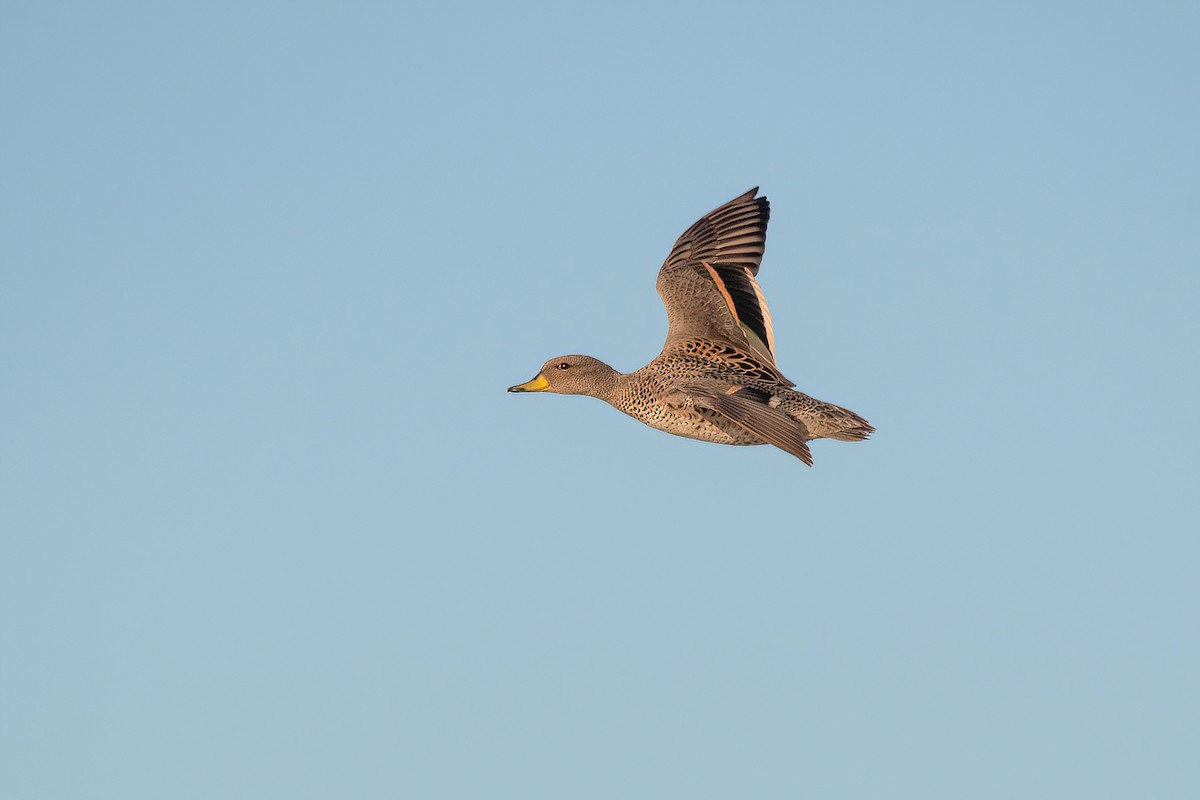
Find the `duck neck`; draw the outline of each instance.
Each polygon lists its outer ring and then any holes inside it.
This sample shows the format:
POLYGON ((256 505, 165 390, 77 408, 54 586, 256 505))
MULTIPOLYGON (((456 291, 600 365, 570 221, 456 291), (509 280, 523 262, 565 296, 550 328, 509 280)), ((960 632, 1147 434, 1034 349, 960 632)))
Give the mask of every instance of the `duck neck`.
POLYGON ((598 377, 593 388, 592 396, 602 400, 607 403, 614 404, 616 399, 620 395, 620 390, 627 376, 610 367, 607 371, 598 377))

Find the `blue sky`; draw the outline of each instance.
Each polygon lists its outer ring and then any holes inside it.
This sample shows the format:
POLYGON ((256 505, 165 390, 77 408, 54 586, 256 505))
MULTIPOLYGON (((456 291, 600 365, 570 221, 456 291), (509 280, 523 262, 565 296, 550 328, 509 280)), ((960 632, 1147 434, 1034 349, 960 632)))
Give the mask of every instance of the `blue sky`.
POLYGON ((10 2, 0 10, 0 357, 5 377, 0 472, 1 795, 5 797, 841 798, 1195 797, 1200 788, 1193 743, 1200 720, 1195 470, 1200 213, 1200 11, 1189 3, 624 5, 585 9, 559 5, 69 4, 10 2), (666 327, 653 278, 676 236, 699 215, 756 184, 773 202, 761 282, 773 310, 780 367, 808 393, 858 410, 880 429, 869 443, 814 442, 814 469, 770 448, 728 448, 669 437, 585 398, 505 395, 553 355, 584 352, 631 371, 658 353, 666 327))

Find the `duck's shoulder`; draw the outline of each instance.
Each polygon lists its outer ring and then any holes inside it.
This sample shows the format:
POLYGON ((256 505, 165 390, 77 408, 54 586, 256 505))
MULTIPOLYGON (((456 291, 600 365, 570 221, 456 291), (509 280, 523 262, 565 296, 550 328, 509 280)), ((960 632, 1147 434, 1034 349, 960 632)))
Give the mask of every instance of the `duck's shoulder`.
POLYGON ((661 374, 671 374, 680 378, 707 377, 729 380, 732 385, 750 382, 789 387, 793 385, 772 365, 768 364, 751 354, 728 343, 714 341, 703 338, 692 338, 673 343, 645 368, 661 374))

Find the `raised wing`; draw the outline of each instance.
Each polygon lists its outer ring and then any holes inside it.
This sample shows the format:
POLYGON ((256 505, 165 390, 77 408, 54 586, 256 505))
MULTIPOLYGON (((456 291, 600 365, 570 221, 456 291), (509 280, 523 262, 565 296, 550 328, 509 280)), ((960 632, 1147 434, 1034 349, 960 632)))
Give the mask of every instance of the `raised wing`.
POLYGON ((765 197, 756 198, 757 187, 704 216, 679 237, 658 275, 657 289, 667 310, 669 328, 666 349, 688 339, 702 338, 731 345, 749 353, 773 368, 775 364, 773 326, 765 298, 755 278, 761 263, 769 214, 769 203, 765 197))

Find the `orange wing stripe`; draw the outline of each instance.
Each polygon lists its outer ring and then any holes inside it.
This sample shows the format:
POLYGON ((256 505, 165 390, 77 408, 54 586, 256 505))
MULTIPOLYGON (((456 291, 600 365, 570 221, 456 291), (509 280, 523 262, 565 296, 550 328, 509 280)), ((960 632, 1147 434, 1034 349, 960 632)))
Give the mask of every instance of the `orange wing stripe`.
POLYGON ((727 289, 725 284, 715 269, 708 262, 701 262, 712 278, 716 286, 723 297, 733 318, 734 322, 740 326, 741 322, 733 300, 727 289))

